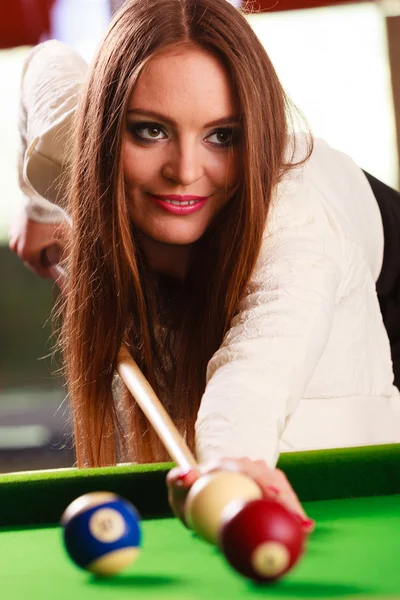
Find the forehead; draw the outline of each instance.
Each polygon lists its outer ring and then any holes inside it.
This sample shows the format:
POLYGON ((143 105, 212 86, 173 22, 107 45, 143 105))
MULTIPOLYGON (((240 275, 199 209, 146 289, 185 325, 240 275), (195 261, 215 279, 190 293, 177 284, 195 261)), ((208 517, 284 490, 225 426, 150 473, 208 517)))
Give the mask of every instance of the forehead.
POLYGON ((220 61, 212 54, 195 46, 183 45, 177 48, 167 50, 152 58, 146 66, 132 92, 129 103, 129 109, 139 108, 159 112, 174 119, 187 117, 189 113, 198 120, 210 121, 233 114, 234 110, 233 96, 230 79, 226 70, 220 61))

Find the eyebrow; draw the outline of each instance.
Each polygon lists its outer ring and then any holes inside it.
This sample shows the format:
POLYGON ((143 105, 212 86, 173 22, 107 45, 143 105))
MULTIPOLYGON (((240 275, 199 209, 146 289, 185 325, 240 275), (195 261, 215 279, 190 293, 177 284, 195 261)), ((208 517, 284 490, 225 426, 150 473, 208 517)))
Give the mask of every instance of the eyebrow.
MULTIPOLYGON (((128 110, 128 115, 133 114, 139 114, 149 116, 156 119, 175 126, 176 124, 173 120, 160 113, 139 108, 128 110)), ((236 123, 239 121, 232 116, 228 116, 215 120, 204 125, 205 129, 206 128, 236 123)))

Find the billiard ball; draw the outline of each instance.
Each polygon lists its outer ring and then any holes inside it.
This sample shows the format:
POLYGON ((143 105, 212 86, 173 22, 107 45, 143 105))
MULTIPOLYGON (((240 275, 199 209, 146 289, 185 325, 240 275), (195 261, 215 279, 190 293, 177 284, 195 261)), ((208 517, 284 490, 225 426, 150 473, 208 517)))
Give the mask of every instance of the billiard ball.
POLYGON ((239 472, 218 471, 201 477, 192 485, 185 502, 185 517, 188 527, 192 529, 203 539, 213 544, 217 544, 222 512, 231 501, 250 500, 262 497, 262 492, 259 486, 250 478, 239 472))
POLYGON ((80 567, 97 575, 108 576, 118 573, 135 560, 138 554, 141 541, 141 533, 140 518, 135 508, 131 503, 115 494, 107 492, 93 492, 79 497, 70 504, 62 515, 61 522, 65 547, 72 561, 80 567))
POLYGON ((232 567, 238 572, 246 577, 259 582, 270 582, 279 578, 292 568, 304 551, 305 534, 295 516, 291 513, 280 503, 265 499, 258 499, 245 503, 243 502, 228 506, 223 513, 219 539, 219 545, 224 555, 232 567))

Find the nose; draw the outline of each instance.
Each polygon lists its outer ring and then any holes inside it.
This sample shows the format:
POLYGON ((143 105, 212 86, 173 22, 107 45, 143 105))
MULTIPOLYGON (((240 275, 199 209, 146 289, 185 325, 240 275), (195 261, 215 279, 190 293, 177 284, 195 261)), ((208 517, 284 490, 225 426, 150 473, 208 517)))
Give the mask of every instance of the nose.
POLYGON ((175 183, 184 186, 188 186, 198 181, 204 175, 204 166, 202 158, 202 149, 196 143, 196 141, 187 139, 177 142, 173 149, 170 147, 170 152, 162 168, 162 173, 163 177, 175 183))

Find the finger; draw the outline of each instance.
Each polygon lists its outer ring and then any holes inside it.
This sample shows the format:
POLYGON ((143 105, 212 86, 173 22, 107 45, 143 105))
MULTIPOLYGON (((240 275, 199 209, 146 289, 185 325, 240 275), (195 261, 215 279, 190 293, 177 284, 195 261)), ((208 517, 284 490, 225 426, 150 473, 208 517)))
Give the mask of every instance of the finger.
POLYGON ((298 518, 302 526, 307 532, 311 532, 315 526, 315 522, 308 517, 298 497, 289 482, 285 474, 280 469, 275 469, 273 472, 273 477, 274 485, 269 484, 269 493, 278 491, 278 493, 274 494, 274 499, 282 504, 298 518))
POLYGON ((276 488, 280 490, 280 492, 278 496, 281 501, 304 516, 307 516, 297 496, 289 482, 284 472, 279 469, 275 469, 272 474, 272 479, 275 484, 276 488))
POLYGON ((243 457, 235 459, 224 458, 213 463, 209 463, 201 466, 201 473, 205 474, 223 470, 226 471, 240 472, 251 478, 261 488, 264 497, 276 501, 280 503, 297 518, 303 529, 308 533, 312 531, 315 526, 315 522, 307 516, 304 509, 286 477, 283 471, 279 469, 272 469, 262 460, 252 460, 247 457, 243 457))
POLYGON ((168 498, 170 506, 175 516, 178 518, 187 526, 184 509, 187 495, 191 487, 198 477, 198 473, 193 469, 185 471, 179 468, 173 468, 167 475, 168 498))
POLYGON ((41 253, 42 257, 42 261, 54 266, 60 263, 62 256, 62 251, 61 246, 57 243, 53 243, 45 248, 41 253))
POLYGON ((23 263, 26 268, 36 274, 44 278, 49 279, 53 277, 50 271, 49 267, 45 267, 42 263, 40 259, 34 258, 32 259, 27 259, 23 260, 23 263))
POLYGON ((64 268, 59 264, 62 259, 62 247, 58 244, 53 244, 41 250, 41 263, 44 269, 49 273, 49 277, 53 278, 63 292, 66 288, 66 274, 64 268))
POLYGON ((52 263, 52 262, 46 259, 47 250, 49 249, 54 263, 59 261, 61 257, 61 247, 57 244, 53 244, 44 249, 39 246, 30 246, 24 243, 24 240, 19 239, 9 245, 10 249, 21 259, 25 267, 39 276, 46 278, 54 278, 50 268, 52 263))
POLYGON ((303 528, 307 531, 313 530, 315 523, 306 514, 303 507, 283 471, 279 469, 271 469, 263 460, 253 461, 245 457, 237 460, 237 464, 239 464, 243 472, 253 479, 261 488, 265 497, 279 502, 293 514, 297 517, 303 528))
POLYGON ((198 478, 198 473, 194 469, 184 470, 178 467, 175 467, 168 472, 167 477, 167 485, 181 489, 189 489, 198 478))
POLYGON ((17 241, 15 238, 11 238, 10 236, 9 241, 9 248, 13 253, 17 254, 17 241))

